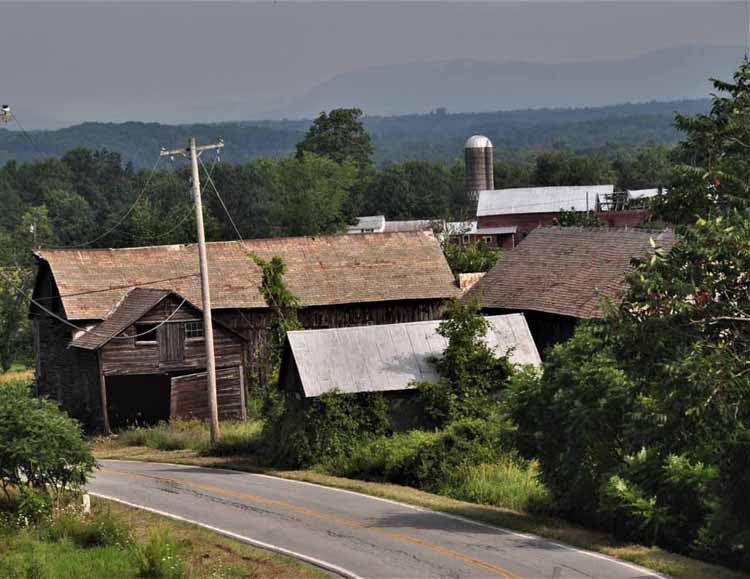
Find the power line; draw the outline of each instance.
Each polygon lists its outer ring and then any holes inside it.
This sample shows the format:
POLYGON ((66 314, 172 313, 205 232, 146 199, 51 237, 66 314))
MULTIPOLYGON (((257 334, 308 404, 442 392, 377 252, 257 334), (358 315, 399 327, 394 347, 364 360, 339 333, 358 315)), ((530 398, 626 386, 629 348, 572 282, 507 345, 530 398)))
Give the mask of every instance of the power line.
POLYGON ((12 112, 11 115, 13 119, 18 126, 25 138, 30 142, 32 146, 40 155, 44 157, 48 155, 42 151, 35 141, 29 134, 25 129, 18 119, 14 112, 12 112))
POLYGON ((69 245, 47 245, 44 247, 51 249, 74 249, 88 246, 99 241, 107 236, 120 226, 132 212, 140 201, 144 196, 155 174, 157 168, 161 161, 161 155, 154 164, 142 189, 128 209, 118 220, 114 225, 98 236, 88 241, 82 243, 69 245))
POLYGON ((138 334, 126 336, 121 336, 101 334, 89 329, 79 327, 68 320, 55 313, 43 305, 35 299, 29 296, 22 290, 16 286, 14 282, 5 276, 4 272, 0 271, 0 275, 11 287, 17 294, 29 300, 29 302, 39 308, 50 316, 75 330, 106 339, 117 339, 128 340, 152 333, 172 319, 184 305, 187 301, 187 298, 183 298, 182 302, 176 308, 167 318, 149 330, 138 334))
POLYGON ((106 288, 66 294, 62 294, 58 296, 53 296, 38 298, 36 299, 45 300, 53 300, 59 298, 75 297, 107 292, 122 289, 131 289, 149 286, 157 283, 180 280, 198 276, 198 273, 194 273, 181 276, 160 279, 133 284, 122 285, 118 286, 113 286, 106 288))
MULTIPOLYGON (((213 180, 207 172, 207 179, 225 212, 237 236, 237 241, 249 252, 247 248, 240 232, 213 180)), ((266 283, 263 275, 261 275, 261 283, 267 291, 267 295, 271 298, 276 308, 285 325, 287 322, 283 310, 279 305, 270 289, 266 283)), ((198 157, 198 159, 206 172, 206 167, 198 157)), ((245 319, 243 314, 243 318, 247 323, 247 319, 245 319)))
POLYGON ((239 241, 243 241, 242 236, 224 201, 219 192, 210 174, 207 170, 201 159, 199 158, 199 162, 206 173, 208 182, 211 186, 220 203, 224 210, 236 234, 239 241))

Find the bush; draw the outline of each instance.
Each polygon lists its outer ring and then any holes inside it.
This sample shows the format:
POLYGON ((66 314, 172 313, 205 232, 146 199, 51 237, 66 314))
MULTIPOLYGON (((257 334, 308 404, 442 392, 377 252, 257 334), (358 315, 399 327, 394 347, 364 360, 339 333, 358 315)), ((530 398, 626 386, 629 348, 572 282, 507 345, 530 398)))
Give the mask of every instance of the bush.
POLYGON ((134 552, 139 572, 139 577, 151 579, 181 579, 186 576, 186 569, 178 555, 178 549, 167 528, 156 528, 151 530, 148 540, 145 544, 134 546, 134 552))
POLYGON ((383 396, 378 393, 344 394, 334 391, 314 398, 298 401, 288 398, 282 415, 276 420, 269 420, 263 433, 265 458, 273 463, 293 467, 304 467, 318 464, 336 469, 339 464, 343 463, 356 444, 367 438, 383 434, 389 430, 388 410, 383 396))
POLYGON ((7 494, 11 486, 20 488, 25 486, 39 490, 52 492, 57 498, 64 489, 75 489, 83 485, 95 466, 95 462, 83 438, 80 426, 61 411, 50 401, 33 396, 28 384, 12 381, 0 388, 0 484, 7 494))
POLYGON ((487 321, 480 313, 480 303, 476 301, 466 304, 455 300, 447 306, 446 319, 438 326, 438 333, 448 340, 448 345, 442 355, 433 362, 440 376, 438 383, 422 382, 417 384, 427 412, 439 426, 464 418, 487 418, 497 406, 495 399, 503 389, 512 370, 506 355, 499 358, 484 340, 489 327, 487 321))

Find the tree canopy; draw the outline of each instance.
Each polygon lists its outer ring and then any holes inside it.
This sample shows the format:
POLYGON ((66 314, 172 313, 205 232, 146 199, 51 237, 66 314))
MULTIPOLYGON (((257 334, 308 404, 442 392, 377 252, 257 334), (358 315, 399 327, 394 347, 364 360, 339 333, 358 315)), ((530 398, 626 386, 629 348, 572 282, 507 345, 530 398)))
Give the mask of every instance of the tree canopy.
POLYGON ((363 169, 371 165, 372 161, 373 148, 370 137, 360 120, 363 114, 361 110, 356 108, 346 109, 333 109, 330 113, 323 112, 315 119, 302 141, 296 146, 297 158, 301 159, 305 153, 311 153, 329 158, 338 163, 349 161, 353 162, 359 169, 363 169))

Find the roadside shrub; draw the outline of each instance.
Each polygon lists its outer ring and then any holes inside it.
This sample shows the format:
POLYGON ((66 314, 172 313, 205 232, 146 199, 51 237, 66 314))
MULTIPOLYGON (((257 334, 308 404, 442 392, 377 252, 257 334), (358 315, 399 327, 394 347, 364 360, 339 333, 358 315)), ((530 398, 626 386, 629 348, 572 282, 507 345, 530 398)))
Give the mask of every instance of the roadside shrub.
POLYGON ((157 528, 152 529, 145 544, 139 544, 134 547, 134 553, 138 567, 139 577, 146 579, 181 579, 187 575, 186 569, 179 557, 178 548, 167 528, 157 528))
POLYGON ((21 527, 25 527, 50 520, 53 514, 53 502, 50 496, 43 490, 38 490, 30 487, 22 486, 17 489, 15 500, 16 524, 21 527))
POLYGON ((465 465, 478 465, 484 463, 492 463, 511 450, 510 425, 497 418, 492 420, 466 419, 452 423, 433 440, 419 447, 413 459, 414 465, 414 477, 419 488, 439 493, 458 469, 465 465))
POLYGON ((417 458, 421 449, 436 440, 440 435, 440 431, 413 430, 405 433, 395 433, 390 436, 382 436, 363 441, 353 446, 351 452, 339 465, 334 471, 336 474, 416 486, 419 482, 416 476, 417 458))
POLYGON ((10 487, 28 487, 44 492, 50 492, 57 498, 64 489, 74 490, 84 484, 95 466, 95 462, 83 438, 80 425, 61 411, 50 401, 33 396, 28 384, 20 382, 11 382, 0 387, 0 485, 8 496, 10 487))
POLYGON ((343 463, 355 444, 365 439, 386 433, 389 429, 388 411, 384 398, 379 393, 353 394, 345 395, 334 391, 302 401, 287 398, 283 414, 276 420, 269 420, 263 433, 265 458, 275 464, 297 467, 303 467, 319 464, 336 469, 338 465, 343 463))

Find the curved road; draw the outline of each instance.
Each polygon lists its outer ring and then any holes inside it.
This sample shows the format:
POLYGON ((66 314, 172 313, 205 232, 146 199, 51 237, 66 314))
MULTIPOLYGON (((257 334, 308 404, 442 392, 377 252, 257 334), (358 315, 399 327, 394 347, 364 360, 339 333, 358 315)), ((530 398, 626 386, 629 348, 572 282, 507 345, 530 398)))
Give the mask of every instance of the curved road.
POLYGON ((412 506, 347 491, 257 474, 180 465, 104 460, 87 488, 92 494, 199 524, 252 544, 293 555, 345 577, 381 579, 460 578, 641 579, 663 577, 657 573, 598 554, 574 549, 545 539, 517 533, 412 506))

